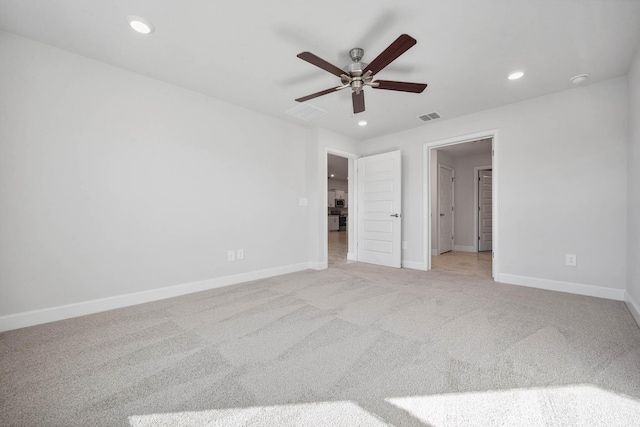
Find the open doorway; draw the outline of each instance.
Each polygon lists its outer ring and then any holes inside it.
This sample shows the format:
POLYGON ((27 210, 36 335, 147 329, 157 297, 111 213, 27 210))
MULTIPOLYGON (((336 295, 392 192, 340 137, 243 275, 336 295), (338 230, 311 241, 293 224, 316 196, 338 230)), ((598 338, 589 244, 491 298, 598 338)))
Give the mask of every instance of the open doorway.
POLYGON ((335 267, 347 263, 349 248, 349 231, 350 226, 349 215, 349 159, 335 154, 327 153, 327 187, 328 191, 327 195, 328 247, 328 267, 335 267))
POLYGON ((487 277, 493 277, 492 264, 492 177, 492 137, 485 138, 432 148, 430 153, 431 167, 431 269, 438 271, 443 271, 487 277))

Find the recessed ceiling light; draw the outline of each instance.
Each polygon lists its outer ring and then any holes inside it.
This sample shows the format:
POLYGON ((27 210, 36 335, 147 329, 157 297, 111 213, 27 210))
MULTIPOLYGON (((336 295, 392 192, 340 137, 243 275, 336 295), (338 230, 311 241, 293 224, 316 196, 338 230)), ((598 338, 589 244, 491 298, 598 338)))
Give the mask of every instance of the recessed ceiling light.
POLYGON ((510 80, 516 80, 522 78, 524 74, 524 72, 518 71, 519 72, 514 72, 509 75, 508 78, 510 80))
POLYGON ((581 74, 575 76, 570 79, 572 83, 576 85, 584 82, 589 78, 588 74, 581 74))
POLYGON ((128 16, 127 21, 132 29, 139 33, 144 34, 148 34, 154 31, 154 27, 150 22, 143 18, 135 16, 128 16))
POLYGON ((334 177, 335 175, 334 174, 330 174, 330 177, 334 177))
POLYGON ((358 122, 358 125, 361 126, 365 126, 367 125, 367 121, 363 120, 362 120, 358 122))

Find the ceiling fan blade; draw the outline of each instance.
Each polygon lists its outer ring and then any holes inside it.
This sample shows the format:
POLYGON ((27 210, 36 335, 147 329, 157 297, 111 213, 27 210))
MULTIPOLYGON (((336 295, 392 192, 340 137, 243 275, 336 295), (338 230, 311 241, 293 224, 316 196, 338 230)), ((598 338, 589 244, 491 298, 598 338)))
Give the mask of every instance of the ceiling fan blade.
POLYGON ((354 114, 356 114, 365 111, 364 91, 360 91, 359 93, 353 92, 352 93, 353 110, 354 114))
POLYGON ((427 84, 405 82, 382 80, 373 81, 371 86, 376 89, 399 91, 415 93, 422 93, 427 86, 427 84))
POLYGON ((415 39, 406 34, 402 34, 363 70, 363 74, 367 71, 371 70, 374 75, 376 74, 405 52, 410 48, 417 43, 415 39))
POLYGON ((303 52, 299 54, 298 53, 297 57, 306 61, 312 64, 339 77, 341 77, 346 72, 335 66, 313 54, 309 52, 303 52))
POLYGON ((340 86, 333 88, 328 89, 312 94, 296 99, 295 100, 295 101, 300 102, 304 102, 311 99, 324 95, 337 91, 347 88, 350 85, 342 85, 344 86, 340 86))

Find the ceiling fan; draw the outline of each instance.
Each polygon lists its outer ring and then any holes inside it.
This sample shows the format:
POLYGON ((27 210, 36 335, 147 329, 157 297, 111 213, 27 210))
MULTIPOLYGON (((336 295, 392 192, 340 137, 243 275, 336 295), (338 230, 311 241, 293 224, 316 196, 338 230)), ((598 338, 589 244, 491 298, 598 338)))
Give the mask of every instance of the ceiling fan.
POLYGON ((352 88, 352 101, 354 114, 365 111, 364 93, 362 88, 369 86, 375 89, 420 93, 426 88, 428 84, 381 80, 373 80, 374 76, 380 71, 417 43, 415 39, 406 34, 402 34, 376 58, 369 65, 360 61, 364 54, 364 50, 360 48, 354 48, 350 50, 349 55, 353 62, 341 69, 309 52, 301 52, 297 57, 341 78, 342 85, 302 97, 294 101, 303 102, 311 99, 347 88, 352 88))

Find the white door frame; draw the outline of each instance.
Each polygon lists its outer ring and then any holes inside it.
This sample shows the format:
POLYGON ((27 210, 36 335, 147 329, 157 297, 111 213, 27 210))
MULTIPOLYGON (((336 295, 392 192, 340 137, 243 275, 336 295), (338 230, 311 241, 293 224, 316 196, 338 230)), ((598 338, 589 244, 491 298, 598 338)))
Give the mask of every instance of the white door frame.
MULTIPOLYGON (((433 207, 438 211, 438 215, 436 216, 437 228, 437 253, 439 256, 442 252, 441 243, 441 226, 440 215, 441 210, 440 187, 440 169, 443 168, 447 169, 451 171, 452 178, 451 197, 451 205, 455 210, 455 171, 452 167, 439 163, 437 165, 438 169, 437 180, 437 206, 433 207)), ((451 218, 451 233, 453 237, 455 234, 455 229, 454 212, 452 209, 451 218)), ((451 245, 451 249, 453 252, 454 243, 452 240, 451 245)))
POLYGON ((498 166, 499 162, 499 146, 498 129, 492 129, 430 142, 423 143, 423 259, 423 263, 429 271, 431 268, 431 238, 433 230, 431 228, 432 205, 431 200, 431 149, 437 148, 489 138, 492 138, 492 162, 493 178, 492 182, 493 204, 493 217, 492 221, 493 243, 493 254, 492 269, 493 277, 500 277, 499 248, 499 170, 498 166))
POLYGON ((349 210, 348 221, 348 247, 347 260, 357 261, 357 252, 356 248, 357 240, 357 175, 355 167, 355 160, 362 156, 352 153, 338 150, 327 147, 322 160, 321 175, 324 202, 321 206, 321 218, 323 218, 322 251, 323 259, 321 263, 326 269, 328 266, 328 230, 327 209, 328 205, 327 201, 328 191, 327 171, 328 163, 327 158, 329 154, 340 156, 348 159, 348 198, 347 205, 349 210))
POLYGON ((479 245, 478 241, 479 231, 479 219, 478 215, 479 209, 479 182, 478 177, 479 171, 484 170, 492 170, 492 165, 482 166, 474 167, 475 184, 474 187, 474 250, 476 253, 479 252, 479 245))

